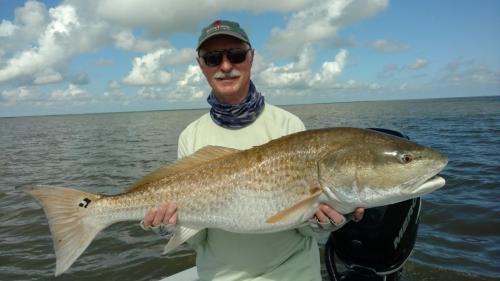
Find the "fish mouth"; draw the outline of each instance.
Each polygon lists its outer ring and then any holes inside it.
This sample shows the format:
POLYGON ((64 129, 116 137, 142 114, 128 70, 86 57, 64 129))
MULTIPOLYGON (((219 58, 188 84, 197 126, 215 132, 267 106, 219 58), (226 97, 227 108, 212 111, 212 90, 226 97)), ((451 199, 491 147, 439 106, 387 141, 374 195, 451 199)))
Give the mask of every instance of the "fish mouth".
POLYGON ((431 192, 444 186, 446 182, 445 179, 438 175, 436 175, 430 178, 415 189, 411 193, 418 194, 423 194, 431 192))

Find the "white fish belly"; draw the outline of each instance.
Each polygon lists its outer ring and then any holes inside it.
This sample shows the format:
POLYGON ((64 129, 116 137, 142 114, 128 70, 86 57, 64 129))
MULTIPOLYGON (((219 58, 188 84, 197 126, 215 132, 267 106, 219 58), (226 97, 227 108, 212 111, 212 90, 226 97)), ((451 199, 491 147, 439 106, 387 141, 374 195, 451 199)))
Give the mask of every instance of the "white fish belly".
POLYGON ((302 199, 297 195, 292 196, 289 194, 285 197, 282 191, 271 192, 269 191, 265 192, 248 189, 241 189, 233 194, 230 200, 221 204, 216 204, 220 207, 213 208, 200 212, 191 212, 188 210, 179 210, 178 220, 180 224, 187 225, 193 225, 198 227, 215 228, 220 228, 227 231, 242 233, 262 233, 273 232, 293 228, 299 225, 304 221, 304 217, 312 216, 315 208, 311 208, 307 214, 299 213, 272 224, 266 222, 269 218, 286 209, 290 208, 302 199))

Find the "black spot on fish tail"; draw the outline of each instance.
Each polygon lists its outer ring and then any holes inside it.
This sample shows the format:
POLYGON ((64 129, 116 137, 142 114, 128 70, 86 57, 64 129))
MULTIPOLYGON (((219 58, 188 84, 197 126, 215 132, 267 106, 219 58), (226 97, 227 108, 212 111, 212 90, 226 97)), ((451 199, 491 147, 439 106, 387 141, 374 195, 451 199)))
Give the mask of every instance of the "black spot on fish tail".
POLYGON ((86 207, 90 204, 91 200, 87 198, 85 198, 84 197, 83 202, 79 203, 79 207, 81 207, 88 208, 86 207))

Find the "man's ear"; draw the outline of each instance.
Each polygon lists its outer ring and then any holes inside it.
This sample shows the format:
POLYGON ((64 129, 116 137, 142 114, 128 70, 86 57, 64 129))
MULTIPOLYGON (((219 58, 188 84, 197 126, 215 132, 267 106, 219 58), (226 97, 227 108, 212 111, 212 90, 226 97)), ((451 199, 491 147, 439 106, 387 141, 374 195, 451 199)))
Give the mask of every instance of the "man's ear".
POLYGON ((204 74, 205 76, 205 70, 207 66, 205 64, 202 58, 198 57, 196 59, 200 68, 200 69, 204 74))
POLYGON ((251 55, 250 60, 250 66, 254 65, 253 64, 254 54, 255 49, 251 49, 250 52, 251 55))

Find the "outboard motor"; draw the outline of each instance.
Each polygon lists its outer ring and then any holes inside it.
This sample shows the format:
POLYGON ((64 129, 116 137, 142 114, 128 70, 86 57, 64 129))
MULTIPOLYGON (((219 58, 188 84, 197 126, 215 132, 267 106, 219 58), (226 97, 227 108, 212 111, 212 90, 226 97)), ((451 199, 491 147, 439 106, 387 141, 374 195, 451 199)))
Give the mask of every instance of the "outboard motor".
MULTIPOLYGON (((340 229, 331 233, 325 248, 325 264, 331 281, 396 281, 401 279, 403 265, 409 257, 414 247, 417 234, 421 204, 421 198, 415 198, 409 200, 381 207, 366 209, 363 219, 359 222, 350 222, 340 229), (340 269, 339 264, 343 264, 343 269, 340 269)), ((375 130, 409 139, 408 137, 396 131, 374 128, 375 130)))

